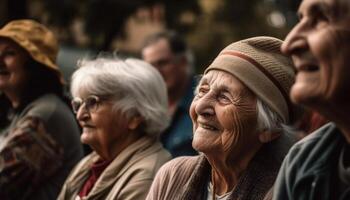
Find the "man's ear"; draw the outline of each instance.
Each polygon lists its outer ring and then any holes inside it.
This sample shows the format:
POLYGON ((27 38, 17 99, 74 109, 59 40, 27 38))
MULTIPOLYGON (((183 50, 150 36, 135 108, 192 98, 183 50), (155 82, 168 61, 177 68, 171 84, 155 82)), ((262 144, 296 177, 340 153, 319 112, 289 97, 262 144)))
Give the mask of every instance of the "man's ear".
POLYGON ((128 123, 128 127, 130 130, 134 130, 138 128, 141 123, 142 123, 143 119, 141 116, 135 116, 131 118, 128 123))
POLYGON ((259 141, 262 143, 267 143, 279 137, 282 134, 279 132, 275 132, 263 131, 259 133, 259 141))

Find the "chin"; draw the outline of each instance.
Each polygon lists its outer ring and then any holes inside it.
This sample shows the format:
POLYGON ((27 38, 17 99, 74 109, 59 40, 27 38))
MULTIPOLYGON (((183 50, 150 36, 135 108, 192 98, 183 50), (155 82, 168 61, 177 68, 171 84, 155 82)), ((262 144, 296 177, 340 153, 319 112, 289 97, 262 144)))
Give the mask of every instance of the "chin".
POLYGON ((310 89, 306 87, 305 86, 304 88, 305 84, 295 83, 292 87, 290 93, 290 97, 292 102, 296 104, 306 104, 304 103, 308 102, 312 95, 311 94, 313 93, 310 93, 310 89))
POLYGON ((201 152, 207 148, 203 147, 205 146, 204 143, 204 142, 199 141, 194 138, 193 137, 192 146, 196 151, 201 152))
POLYGON ((215 148, 211 145, 206 142, 202 141, 198 141, 194 140, 193 139, 192 146, 196 151, 206 154, 207 153, 209 153, 215 150, 215 148))
POLYGON ((91 139, 88 134, 84 133, 83 133, 80 138, 81 143, 84 144, 90 145, 91 141, 90 143, 91 139))
POLYGON ((292 90, 290 94, 291 100, 294 104, 301 105, 311 108, 315 106, 320 104, 321 102, 320 103, 321 98, 319 96, 313 95, 309 92, 303 91, 299 92, 295 91, 292 90))

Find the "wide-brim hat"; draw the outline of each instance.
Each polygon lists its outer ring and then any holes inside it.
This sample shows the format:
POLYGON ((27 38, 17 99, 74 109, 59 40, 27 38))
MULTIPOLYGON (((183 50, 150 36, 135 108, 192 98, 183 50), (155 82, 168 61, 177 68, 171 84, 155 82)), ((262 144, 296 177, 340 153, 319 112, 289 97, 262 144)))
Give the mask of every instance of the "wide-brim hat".
POLYGON ((42 64, 52 70, 56 73, 61 83, 64 84, 65 81, 59 68, 56 64, 56 60, 59 48, 57 40, 53 33, 49 30, 43 25, 33 20, 23 19, 25 20, 15 20, 10 22, 0 29, 0 37, 8 38, 16 43, 27 51, 34 60, 42 64))

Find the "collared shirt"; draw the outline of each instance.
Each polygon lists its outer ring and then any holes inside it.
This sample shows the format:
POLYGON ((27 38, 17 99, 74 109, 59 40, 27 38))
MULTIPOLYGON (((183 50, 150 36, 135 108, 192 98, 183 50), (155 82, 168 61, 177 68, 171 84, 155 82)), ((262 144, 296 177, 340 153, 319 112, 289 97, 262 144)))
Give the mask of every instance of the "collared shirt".
POLYGON ((91 173, 89 178, 87 179, 79 193, 79 197, 81 197, 81 198, 88 195, 88 194, 91 190, 93 187, 95 183, 102 173, 107 167, 111 162, 112 161, 107 161, 100 159, 98 161, 92 164, 90 173, 91 173))

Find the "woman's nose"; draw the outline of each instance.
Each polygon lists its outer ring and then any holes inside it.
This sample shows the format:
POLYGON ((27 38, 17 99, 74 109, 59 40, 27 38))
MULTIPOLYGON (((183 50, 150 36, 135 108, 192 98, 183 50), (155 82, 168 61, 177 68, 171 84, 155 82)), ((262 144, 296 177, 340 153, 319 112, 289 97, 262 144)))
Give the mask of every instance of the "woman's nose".
POLYGON ((208 93, 204 95, 204 96, 197 100, 196 107, 195 106, 195 111, 197 114, 198 115, 206 115, 204 116, 214 115, 215 113, 214 107, 215 99, 211 93, 208 93))
POLYGON ((78 121, 86 121, 90 116, 89 112, 88 111, 85 107, 84 104, 80 106, 76 114, 76 117, 78 121))

